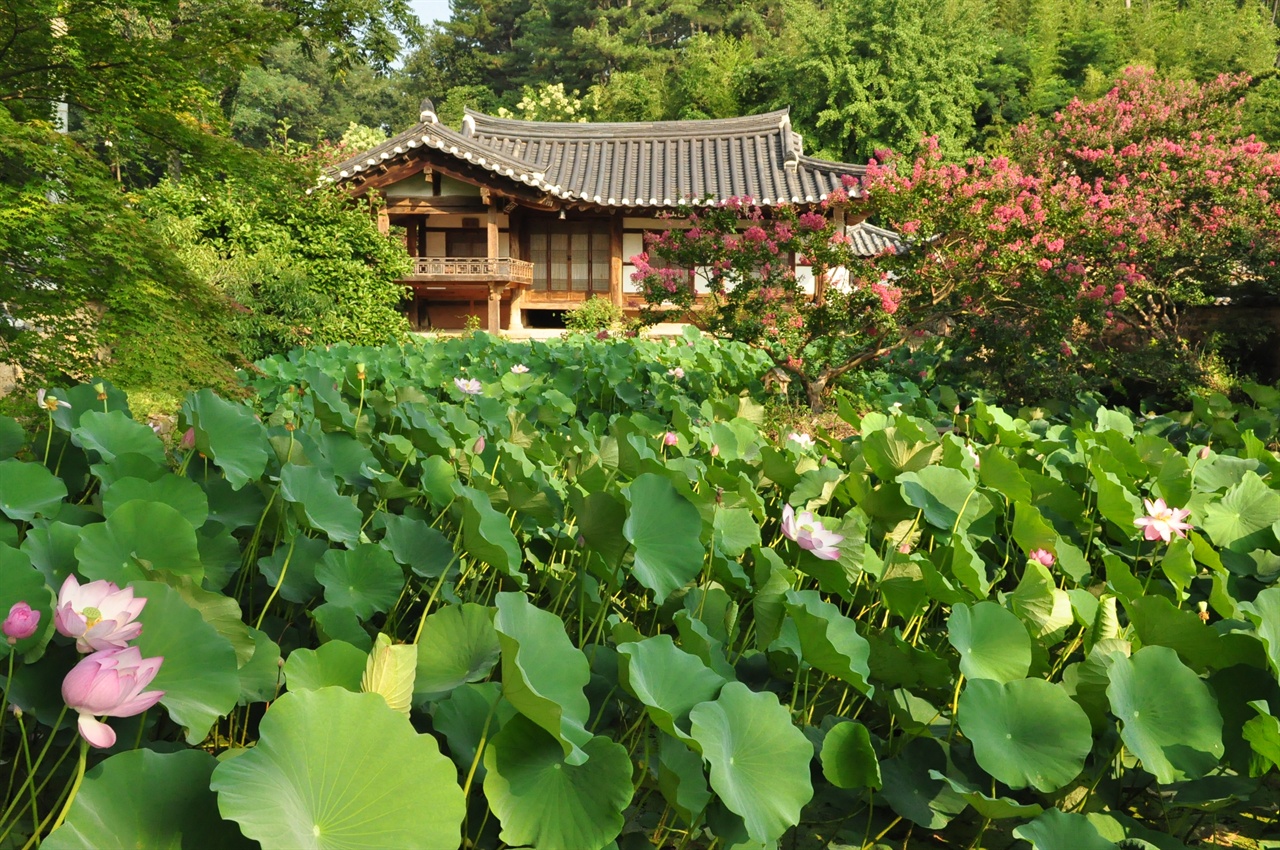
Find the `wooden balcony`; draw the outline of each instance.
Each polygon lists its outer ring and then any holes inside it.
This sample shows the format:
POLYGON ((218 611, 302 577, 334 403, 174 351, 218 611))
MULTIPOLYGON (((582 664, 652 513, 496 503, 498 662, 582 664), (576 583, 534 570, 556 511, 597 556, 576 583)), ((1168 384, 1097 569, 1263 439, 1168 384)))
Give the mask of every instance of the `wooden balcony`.
POLYGON ((413 268, 407 281, 417 284, 499 283, 504 284, 531 285, 533 281, 533 265, 529 262, 510 258, 413 257, 413 268))

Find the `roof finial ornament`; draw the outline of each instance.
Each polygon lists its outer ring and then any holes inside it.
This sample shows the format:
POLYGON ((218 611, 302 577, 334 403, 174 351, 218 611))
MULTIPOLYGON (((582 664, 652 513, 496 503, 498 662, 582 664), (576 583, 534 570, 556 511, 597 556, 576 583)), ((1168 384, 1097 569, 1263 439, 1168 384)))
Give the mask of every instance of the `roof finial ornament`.
POLYGON ((433 124, 438 123, 438 118, 435 111, 434 105, 431 99, 427 98, 422 101, 420 107, 420 123, 428 123, 433 124))
POLYGON ((474 116, 468 113, 464 115, 462 124, 461 133, 463 136, 470 137, 474 136, 476 131, 476 122, 474 116))

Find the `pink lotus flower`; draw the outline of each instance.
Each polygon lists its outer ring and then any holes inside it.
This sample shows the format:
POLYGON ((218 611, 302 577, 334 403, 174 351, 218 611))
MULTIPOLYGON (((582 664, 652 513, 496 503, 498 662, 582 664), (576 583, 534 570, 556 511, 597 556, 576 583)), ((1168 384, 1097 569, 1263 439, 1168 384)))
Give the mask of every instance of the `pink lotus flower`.
POLYGON ((787 440, 790 442, 794 442, 799 445, 802 449, 809 449, 814 447, 815 443, 813 437, 807 434, 793 432, 788 435, 787 440))
POLYGON ((1046 567, 1052 567, 1056 560, 1054 554, 1044 549, 1035 549, 1028 554, 1029 560, 1037 562, 1046 567))
POLYGON ((510 371, 515 374, 524 374, 529 372, 530 370, 528 366, 524 364, 518 363, 511 367, 510 371))
POLYGON ((54 622, 57 630, 62 635, 75 638, 78 651, 85 653, 114 648, 122 648, 141 633, 142 624, 136 621, 146 602, 146 598, 134 598, 132 587, 122 589, 110 581, 98 580, 81 586, 74 575, 69 575, 60 589, 54 622))
POLYGON ((674 432, 666 432, 663 438, 663 445, 669 447, 677 445, 678 441, 678 435, 674 432))
POLYGON ((1144 505, 1149 515, 1135 519, 1135 526, 1144 528, 1144 536, 1146 540, 1152 541, 1160 539, 1167 543, 1171 541, 1171 536, 1176 533, 1180 537, 1185 537, 1185 531, 1194 527, 1184 521, 1189 515, 1189 509, 1181 509, 1168 507, 1163 499, 1144 500, 1144 505))
POLYGON ((482 384, 476 379, 465 379, 460 377, 454 379, 455 386, 462 392, 469 395, 479 395, 482 391, 482 384))
POLYGON ((803 549, 811 551, 816 557, 825 560, 835 560, 839 558, 838 544, 844 540, 843 535, 827 530, 821 522, 810 511, 803 511, 797 515, 790 504, 783 507, 781 530, 785 537, 795 542, 803 549))
POLYGON ((685 373, 682 368, 677 366, 667 371, 668 375, 677 379, 682 379, 685 377, 685 373))
POLYGON ((139 714, 155 705, 166 692, 158 690, 143 692, 156 675, 163 661, 162 656, 143 659, 137 647, 101 650, 85 657, 65 676, 61 689, 64 702, 79 714, 78 727, 83 738, 93 747, 106 748, 115 744, 116 734, 110 727, 96 718, 100 716, 128 717, 139 714))
POLYGON ((3 633, 6 637, 8 644, 12 646, 19 641, 30 637, 36 632, 41 616, 41 612, 33 610, 24 600, 14 604, 10 609, 8 615, 3 622, 3 633))
POLYGON ((70 408, 72 405, 64 400, 59 399, 42 388, 37 393, 37 402, 40 407, 51 413, 55 412, 59 407, 66 408, 70 408))

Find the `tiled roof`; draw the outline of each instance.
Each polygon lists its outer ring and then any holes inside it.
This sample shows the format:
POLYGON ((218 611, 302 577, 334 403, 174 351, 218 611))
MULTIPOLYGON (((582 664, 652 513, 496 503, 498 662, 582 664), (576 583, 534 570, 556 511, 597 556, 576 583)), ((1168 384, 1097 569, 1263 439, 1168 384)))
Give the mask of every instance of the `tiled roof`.
POLYGON ((909 247, 899 233, 862 222, 846 228, 846 235, 851 239, 854 252, 860 257, 875 257, 888 250, 894 253, 904 253, 909 247))
POLYGON ((629 123, 553 123, 503 119, 468 110, 461 133, 449 130, 425 104, 421 123, 394 138, 331 169, 330 177, 341 182, 379 165, 410 155, 415 147, 431 147, 566 201, 610 207, 658 208, 734 197, 749 197, 762 204, 817 203, 842 186, 842 176, 861 176, 864 167, 805 157, 800 136, 791 130, 788 110, 730 119, 629 123))

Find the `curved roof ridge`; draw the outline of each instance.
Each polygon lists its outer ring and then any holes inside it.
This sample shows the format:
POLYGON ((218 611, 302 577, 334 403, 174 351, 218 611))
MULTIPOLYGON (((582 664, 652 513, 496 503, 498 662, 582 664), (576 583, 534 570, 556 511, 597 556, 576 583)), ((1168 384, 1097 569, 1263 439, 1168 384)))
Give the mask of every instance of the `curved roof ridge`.
POLYGON ((477 136, 575 138, 650 138, 699 137, 706 138, 776 131, 789 124, 789 107, 761 114, 717 119, 691 119, 639 122, 545 122, 493 116, 466 107, 464 113, 472 118, 477 136))

